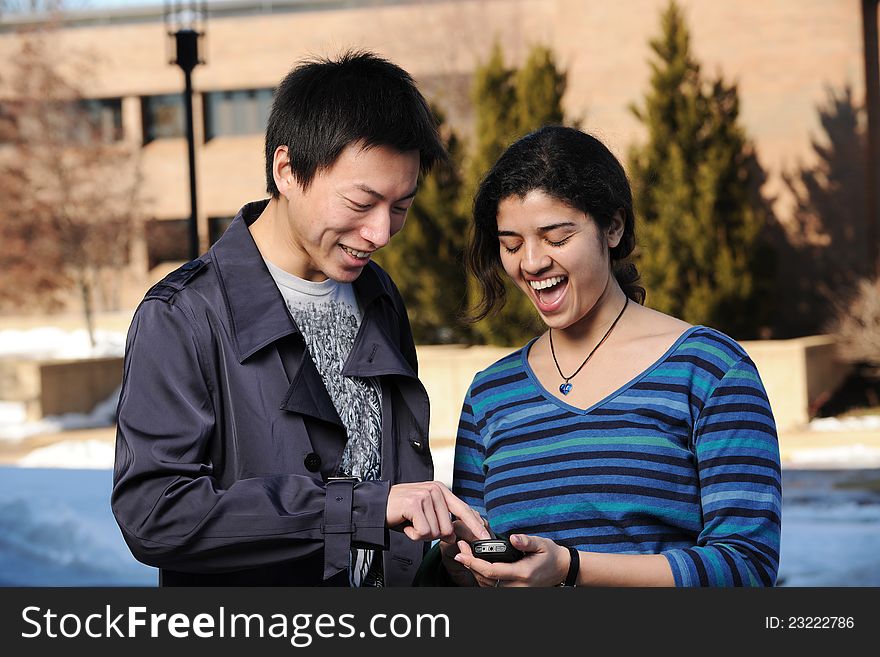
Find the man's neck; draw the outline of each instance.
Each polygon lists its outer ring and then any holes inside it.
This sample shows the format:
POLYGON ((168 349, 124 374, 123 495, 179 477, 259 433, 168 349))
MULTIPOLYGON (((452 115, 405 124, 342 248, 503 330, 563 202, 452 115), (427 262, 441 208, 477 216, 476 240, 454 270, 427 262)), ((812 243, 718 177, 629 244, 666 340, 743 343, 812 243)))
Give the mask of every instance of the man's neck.
POLYGON ((272 198, 258 218, 248 228, 262 257, 286 272, 302 279, 315 281, 326 280, 326 276, 320 275, 316 278, 313 272, 309 271, 305 264, 309 258, 296 243, 291 234, 288 219, 288 203, 284 196, 272 198))

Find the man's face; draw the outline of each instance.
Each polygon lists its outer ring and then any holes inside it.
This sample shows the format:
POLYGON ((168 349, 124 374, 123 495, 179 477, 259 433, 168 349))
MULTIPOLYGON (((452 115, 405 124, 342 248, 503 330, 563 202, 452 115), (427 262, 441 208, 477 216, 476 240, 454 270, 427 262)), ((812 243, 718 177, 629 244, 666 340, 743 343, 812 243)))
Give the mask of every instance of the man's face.
POLYGON ((318 173, 305 191, 296 183, 289 186, 283 193, 288 202, 288 245, 294 252, 296 271, 290 272, 306 280, 321 281, 329 278, 341 282, 352 282, 358 277, 374 252, 383 247, 403 227, 407 211, 413 201, 418 180, 420 159, 418 151, 401 152, 391 147, 378 146, 365 149, 361 143, 348 145, 332 166, 318 173))

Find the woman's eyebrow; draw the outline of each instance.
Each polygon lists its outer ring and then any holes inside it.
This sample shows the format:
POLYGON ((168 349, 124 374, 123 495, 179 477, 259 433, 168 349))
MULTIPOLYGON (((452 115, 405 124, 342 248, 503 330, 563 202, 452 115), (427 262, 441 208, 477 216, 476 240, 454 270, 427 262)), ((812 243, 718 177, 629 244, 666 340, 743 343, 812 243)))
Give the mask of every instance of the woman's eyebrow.
POLYGON ((576 224, 573 222, 562 222, 558 223, 540 227, 538 228, 538 232, 542 233, 546 233, 559 228, 576 227, 576 224))
MULTIPOLYGON (((540 227, 536 230, 542 234, 561 228, 574 227, 578 225, 573 222, 562 222, 540 227)), ((496 232, 498 237, 510 236, 513 237, 517 237, 520 235, 514 231, 500 230, 496 232)))

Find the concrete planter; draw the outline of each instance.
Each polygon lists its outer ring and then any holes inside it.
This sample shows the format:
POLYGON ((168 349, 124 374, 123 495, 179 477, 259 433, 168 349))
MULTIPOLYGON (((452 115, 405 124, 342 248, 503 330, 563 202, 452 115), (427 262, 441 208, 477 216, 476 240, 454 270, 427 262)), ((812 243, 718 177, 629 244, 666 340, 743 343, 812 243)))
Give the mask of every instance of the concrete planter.
POLYGON ((59 415, 67 413, 89 413, 98 404, 107 399, 121 383, 123 367, 123 357, 107 357, 65 360, 30 359, 22 357, 0 358, 0 399, 26 403, 28 420, 38 420, 46 416, 59 415))

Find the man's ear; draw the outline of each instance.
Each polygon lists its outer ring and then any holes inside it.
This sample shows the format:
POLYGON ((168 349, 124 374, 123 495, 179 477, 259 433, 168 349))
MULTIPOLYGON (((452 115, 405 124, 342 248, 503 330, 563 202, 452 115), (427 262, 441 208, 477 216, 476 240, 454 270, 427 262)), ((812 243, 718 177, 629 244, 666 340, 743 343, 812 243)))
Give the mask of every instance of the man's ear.
POLYGON ((615 212, 610 225, 606 231, 608 247, 611 248, 615 248, 620 242, 622 238, 625 226, 624 213, 623 209, 619 209, 615 212))
POLYGON ((273 177, 276 187, 281 195, 287 198, 291 187, 297 184, 290 167, 288 155, 288 147, 283 145, 277 147, 274 153, 272 167, 273 177))

